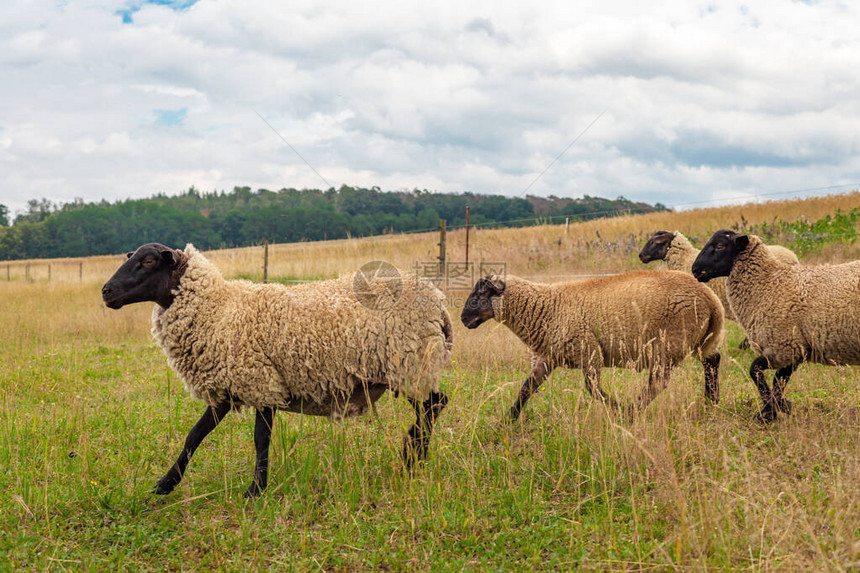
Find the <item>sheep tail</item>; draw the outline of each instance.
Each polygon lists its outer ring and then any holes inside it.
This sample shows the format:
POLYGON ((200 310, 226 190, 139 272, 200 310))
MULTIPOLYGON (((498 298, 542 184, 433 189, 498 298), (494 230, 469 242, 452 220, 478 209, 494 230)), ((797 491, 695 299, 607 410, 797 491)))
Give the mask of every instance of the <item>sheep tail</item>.
POLYGON ((449 356, 453 348, 453 326, 449 312, 443 306, 442 311, 442 317, 443 321, 442 328, 442 332, 445 340, 444 345, 447 353, 449 356))
POLYGON ((700 350, 702 359, 707 358, 719 352, 719 347, 722 342, 724 322, 724 312, 721 312, 722 306, 714 295, 716 304, 711 306, 711 310, 706 329, 700 341, 700 350))

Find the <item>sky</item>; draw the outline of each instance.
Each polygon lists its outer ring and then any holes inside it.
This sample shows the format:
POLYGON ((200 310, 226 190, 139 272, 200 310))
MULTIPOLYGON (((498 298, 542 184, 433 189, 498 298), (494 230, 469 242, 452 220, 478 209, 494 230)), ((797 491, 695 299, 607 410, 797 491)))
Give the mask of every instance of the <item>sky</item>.
POLYGON ((678 209, 847 191, 860 187, 860 2, 764 0, 749 3, 665 0, 657 7, 636 1, 568 2, 460 1, 412 2, 341 1, 239 2, 218 0, 0 2, 0 200, 14 215, 29 199, 109 201, 178 193, 193 186, 202 191, 231 190, 235 185, 269 189, 356 186, 437 191, 573 197, 584 194, 664 204, 678 209))

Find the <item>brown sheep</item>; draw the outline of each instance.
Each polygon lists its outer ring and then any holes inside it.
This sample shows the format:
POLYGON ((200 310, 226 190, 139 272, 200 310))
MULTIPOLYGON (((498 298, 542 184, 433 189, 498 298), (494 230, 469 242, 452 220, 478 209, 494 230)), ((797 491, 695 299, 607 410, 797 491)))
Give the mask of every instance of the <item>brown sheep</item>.
POLYGON ((806 361, 824 364, 860 364, 860 261, 836 265, 805 266, 787 264, 778 260, 757 236, 740 234, 729 229, 716 232, 703 248, 692 267, 692 272, 701 281, 709 281, 717 277, 727 277, 729 301, 754 350, 760 354, 751 364, 750 375, 759 391, 763 406, 757 417, 766 423, 775 420, 778 412, 791 413, 791 403, 783 397, 785 386, 797 366, 806 361), (763 372, 768 369, 775 369, 771 392, 763 372))
POLYGON ((528 346, 533 355, 533 367, 510 411, 511 420, 516 420, 527 401, 556 367, 582 368, 586 387, 592 395, 617 409, 617 404, 603 392, 599 384, 601 368, 608 366, 650 370, 647 386, 640 394, 628 413, 643 409, 669 381, 672 368, 692 352, 704 364, 705 396, 715 404, 719 399, 718 369, 720 360, 719 348, 724 318, 722 305, 711 290, 697 283, 691 275, 673 271, 627 273, 617 276, 554 284, 541 284, 513 276, 488 276, 477 281, 460 316, 464 325, 472 330, 492 317, 506 326, 528 346))

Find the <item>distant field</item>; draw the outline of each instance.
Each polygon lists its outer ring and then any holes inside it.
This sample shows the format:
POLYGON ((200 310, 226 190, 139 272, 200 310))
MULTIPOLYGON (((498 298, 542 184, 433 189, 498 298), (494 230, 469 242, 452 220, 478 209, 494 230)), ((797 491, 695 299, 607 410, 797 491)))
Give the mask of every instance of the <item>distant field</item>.
MULTIPOLYGON (((428 466, 413 477, 404 476, 399 459, 400 441, 413 416, 405 400, 382 397, 378 414, 339 423, 287 414, 276 417, 269 490, 256 502, 241 499, 253 470, 253 412, 232 415, 202 444, 177 492, 161 498, 148 492, 171 463, 203 406, 191 400, 149 335, 151 304, 139 304, 114 312, 101 305, 99 288, 125 257, 117 256, 61 261, 30 261, 30 281, 24 280, 26 261, 0 265, 0 554, 0 570, 245 569, 352 571, 377 570, 634 570, 715 569, 840 571, 860 568, 860 381, 856 368, 802 365, 787 387, 796 412, 767 427, 752 422, 759 400, 747 373, 753 353, 735 349, 744 334, 731 322, 721 367, 722 401, 718 407, 705 407, 699 363, 687 361, 674 372, 673 383, 633 425, 620 422, 584 394, 581 372, 557 370, 512 427, 501 422, 529 368, 525 347, 504 328, 492 322, 470 332, 456 323, 454 358, 441 383, 452 400, 434 432, 428 466)), ((678 229, 702 243, 713 230, 737 224, 816 218, 860 206, 860 193, 823 198, 618 218, 575 224, 474 232, 469 250, 472 262, 504 262, 509 273, 557 280, 566 275, 619 272, 643 268, 635 257, 651 230, 678 229)), ((284 281, 316 279, 352 272, 368 261, 385 260, 404 268, 435 259, 438 233, 271 246, 269 276, 284 281)), ((230 276, 262 278, 262 248, 206 253, 230 276)), ((629 400, 647 375, 607 369, 603 380, 621 400, 629 400)), ((803 263, 860 259, 857 245, 831 245, 805 256, 803 263)), ((449 261, 464 259, 463 231, 448 233, 449 261)), ((450 291, 452 303, 463 301, 464 291, 450 291)))

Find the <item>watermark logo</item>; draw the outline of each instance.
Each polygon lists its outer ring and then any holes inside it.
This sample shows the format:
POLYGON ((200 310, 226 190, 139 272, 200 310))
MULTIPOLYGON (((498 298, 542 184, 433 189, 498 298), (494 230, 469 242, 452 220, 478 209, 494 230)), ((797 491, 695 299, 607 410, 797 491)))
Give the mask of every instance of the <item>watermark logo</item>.
MULTIPOLYGON (((419 261, 412 265, 413 281, 428 281, 446 292, 447 307, 460 309, 465 301, 463 296, 472 289, 477 278, 495 274, 504 278, 506 274, 506 262, 490 262, 470 263, 449 261, 443 266, 437 261, 419 261)), ((368 309, 382 311, 395 307, 402 298, 405 290, 404 277, 396 267, 386 261, 372 261, 365 264, 353 274, 352 287, 353 293, 357 301, 368 309)), ((438 298, 426 292, 411 299, 410 305, 437 304, 438 298)))
POLYGON ((506 275, 506 262, 480 262, 477 266, 473 263, 448 261, 443 265, 438 261, 424 261, 414 263, 412 268, 415 275, 428 280, 438 287, 449 290, 471 290, 477 278, 489 275, 499 275, 503 277, 506 275))
POLYGON ((354 274, 352 286, 354 295, 360 304, 372 310, 386 310, 395 306, 403 294, 403 279, 396 267, 384 261, 372 261, 365 264, 354 274))

